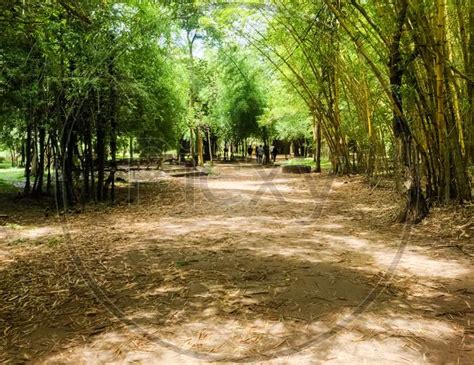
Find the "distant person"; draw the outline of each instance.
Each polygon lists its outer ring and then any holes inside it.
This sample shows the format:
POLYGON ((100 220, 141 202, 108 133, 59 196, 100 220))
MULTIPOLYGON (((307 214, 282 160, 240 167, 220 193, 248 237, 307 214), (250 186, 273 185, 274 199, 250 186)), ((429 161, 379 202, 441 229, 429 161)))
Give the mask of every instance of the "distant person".
POLYGON ((229 150, 227 146, 227 144, 224 148, 224 161, 227 161, 228 157, 228 154, 229 150))
POLYGON ((270 147, 267 145, 265 145, 262 150, 263 160, 262 158, 262 163, 266 163, 265 164, 269 162, 268 160, 270 159, 270 147))
POLYGON ((260 145, 257 150, 257 159, 258 163, 262 163, 263 157, 263 149, 261 145, 260 145))
POLYGON ((249 159, 253 158, 252 157, 253 149, 254 148, 250 145, 247 150, 248 156, 249 159))
POLYGON ((272 146, 271 153, 273 161, 274 162, 276 161, 276 157, 278 153, 278 150, 276 146, 272 146))

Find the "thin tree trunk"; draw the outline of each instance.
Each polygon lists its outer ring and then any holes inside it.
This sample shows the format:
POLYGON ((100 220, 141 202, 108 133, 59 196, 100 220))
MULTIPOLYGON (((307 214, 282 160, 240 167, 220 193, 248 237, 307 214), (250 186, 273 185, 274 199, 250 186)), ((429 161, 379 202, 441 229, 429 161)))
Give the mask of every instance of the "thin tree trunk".
POLYGON ((470 0, 469 13, 469 49, 468 53, 469 55, 468 68, 466 71, 470 79, 467 82, 467 94, 469 106, 467 117, 466 127, 467 131, 467 147, 470 164, 474 164, 474 7, 473 0, 470 0))
POLYGON ((51 194, 51 167, 52 159, 51 132, 47 133, 49 134, 47 145, 47 177, 46 194, 49 195, 51 194))
POLYGON ((445 117, 444 102, 445 104, 445 90, 444 85, 445 81, 444 77, 445 51, 445 9, 446 5, 445 0, 436 0, 437 17, 436 24, 437 27, 436 32, 436 61, 435 65, 436 87, 436 123, 439 134, 439 148, 441 161, 440 172, 441 184, 440 188, 441 194, 440 199, 448 203, 451 197, 450 190, 450 184, 451 180, 450 173, 449 154, 447 128, 445 117))
POLYGON ((55 196, 58 206, 62 206, 63 196, 62 191, 63 187, 60 182, 61 177, 59 176, 62 174, 61 169, 61 157, 60 153, 61 151, 58 144, 58 140, 54 131, 50 135, 53 160, 55 176, 55 196))
POLYGON ((92 142, 91 141, 92 138, 91 133, 91 123, 89 119, 85 121, 84 136, 83 135, 84 142, 84 169, 83 173, 84 179, 84 187, 83 202, 90 200, 93 189, 91 187, 91 179, 93 179, 92 170, 93 160, 91 146, 92 142))
POLYGON ((190 155, 193 167, 195 166, 194 151, 194 137, 193 128, 190 127, 190 155))
POLYGON ((213 158, 212 147, 211 138, 210 129, 208 126, 207 130, 207 134, 208 142, 209 153, 210 161, 211 165, 213 165, 213 158))
POLYGON ((201 131, 200 127, 198 126, 196 129, 197 150, 198 156, 198 165, 202 167, 204 165, 203 152, 203 143, 201 131))
POLYGON ((103 117, 99 115, 97 128, 96 133, 96 142, 97 164, 97 170, 98 174, 97 179, 97 200, 100 202, 104 200, 104 188, 105 166, 105 131, 103 125, 102 126, 103 120, 102 122, 103 117))
MULTIPOLYGON (((87 148, 88 152, 87 155, 89 168, 90 178, 90 189, 94 202, 97 202, 97 192, 95 178, 95 172, 93 154, 92 130, 92 124, 89 125, 90 128, 88 132, 87 148)), ((92 118, 94 118, 94 114, 91 114, 92 118)))
POLYGON ((110 142, 111 164, 110 178, 111 180, 111 202, 114 203, 115 199, 115 174, 117 167, 116 157, 117 149, 117 116, 118 96, 117 87, 114 78, 116 74, 115 68, 112 60, 109 66, 109 70, 111 77, 112 75, 111 81, 112 85, 111 86, 110 98, 111 106, 111 125, 110 142))
POLYGON ((315 144, 314 158, 315 164, 315 172, 321 172, 321 122, 317 117, 313 115, 313 129, 315 144))
POLYGON ((41 195, 43 192, 44 166, 45 168, 45 137, 46 133, 44 127, 39 127, 39 159, 36 178, 35 181, 35 186, 34 193, 37 195, 41 195))
POLYGON ((75 132, 70 130, 72 126, 69 120, 66 123, 67 128, 64 129, 62 137, 62 156, 63 186, 66 192, 63 192, 63 196, 65 195, 67 204, 66 208, 75 204, 75 200, 73 191, 74 187, 73 172, 74 150, 75 146, 75 132))
MULTIPOLYGON (((29 194, 31 190, 31 173, 32 151, 32 147, 31 149, 32 141, 32 124, 30 119, 27 126, 27 132, 25 146, 24 150, 25 166, 24 165, 25 171, 25 182, 24 193, 29 194)), ((30 112, 30 117, 32 117, 32 112, 30 112)))

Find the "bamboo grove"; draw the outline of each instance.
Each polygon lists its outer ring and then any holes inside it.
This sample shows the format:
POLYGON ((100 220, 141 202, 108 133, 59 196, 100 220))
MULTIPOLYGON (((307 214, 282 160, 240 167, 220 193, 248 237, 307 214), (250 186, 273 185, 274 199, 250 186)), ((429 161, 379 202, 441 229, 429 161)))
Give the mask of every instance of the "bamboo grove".
POLYGON ((275 10, 271 17, 264 11, 260 12, 270 25, 267 33, 242 34, 283 76, 304 101, 312 116, 316 149, 320 151, 321 131, 329 148, 334 173, 346 174, 356 170, 372 177, 374 173, 394 170, 394 177, 400 190, 406 191, 407 207, 400 217, 401 221, 418 221, 426 215, 429 204, 467 201, 471 199, 471 189, 468 168, 474 157, 473 135, 474 7, 469 1, 416 1, 400 0, 387 2, 367 1, 362 4, 356 0, 346 1, 325 0, 320 2, 293 2, 275 1, 275 10), (351 162, 350 156, 355 151, 357 163, 351 162))
POLYGON ((18 1, 1 4, 0 92, 1 96, 1 143, 20 156, 26 177, 25 194, 51 194, 53 186, 65 186, 60 198, 71 205, 81 201, 114 199, 114 176, 119 151, 162 152, 187 143, 193 161, 201 166, 228 143, 244 151, 250 140, 281 141, 293 145, 308 140, 316 163, 316 171, 321 171, 322 155, 327 154, 334 174, 364 173, 371 181, 381 176, 392 178, 397 189, 406 196, 407 206, 400 216, 400 221, 419 222, 433 204, 463 203, 471 199, 470 167, 474 160, 474 6, 470 0, 392 0, 383 2, 374 0, 259 1, 218 3, 191 1, 187 2, 97 1, 76 3, 69 1, 18 1))
POLYGON ((67 1, 13 1, 2 5, 2 42, 1 61, 3 70, 1 79, 3 136, 7 143, 17 138, 21 140, 21 154, 26 180, 24 192, 37 196, 52 193, 52 186, 57 186, 58 198, 66 204, 73 205, 80 201, 114 199, 114 177, 119 137, 135 136, 142 145, 149 141, 173 139, 174 124, 182 111, 177 90, 173 87, 174 71, 167 63, 164 42, 169 34, 169 14, 162 9, 144 5, 128 6, 103 2, 82 4, 80 8, 67 1))

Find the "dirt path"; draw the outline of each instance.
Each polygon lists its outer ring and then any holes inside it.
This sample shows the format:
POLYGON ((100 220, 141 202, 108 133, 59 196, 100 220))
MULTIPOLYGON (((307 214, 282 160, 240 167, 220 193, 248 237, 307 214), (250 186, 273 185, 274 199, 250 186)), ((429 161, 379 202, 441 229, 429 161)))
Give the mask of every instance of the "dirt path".
POLYGON ((449 222, 427 219, 426 224, 411 228, 391 223, 398 208, 395 196, 388 191, 370 189, 358 178, 331 178, 327 176, 282 174, 279 170, 242 165, 219 165, 209 177, 171 179, 150 171, 134 177, 142 182, 121 191, 123 203, 116 207, 92 208, 81 214, 58 218, 46 217, 38 211, 17 219, 18 224, 0 227, 0 353, 0 361, 10 362, 61 363, 157 363, 249 362, 270 364, 359 363, 470 363, 474 357, 473 332, 474 278, 468 237, 451 232, 441 236, 449 222))

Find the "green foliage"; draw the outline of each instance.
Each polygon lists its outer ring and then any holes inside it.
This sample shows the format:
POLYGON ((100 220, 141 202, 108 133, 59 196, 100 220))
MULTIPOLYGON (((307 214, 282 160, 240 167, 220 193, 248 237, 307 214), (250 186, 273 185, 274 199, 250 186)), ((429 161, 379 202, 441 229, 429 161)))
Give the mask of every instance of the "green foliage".
MULTIPOLYGON (((268 103, 262 116, 259 125, 266 126, 272 130, 272 137, 278 139, 288 141, 303 139, 312 139, 312 122, 306 106, 302 100, 290 89, 288 89, 287 85, 274 74, 268 79, 265 85, 265 93, 268 103)), ((268 70, 266 73, 269 74, 268 70)))
POLYGON ((397 134, 392 122, 397 118, 404 121, 418 166, 411 172, 420 175, 415 181, 431 180, 430 192, 438 198, 435 186, 444 179, 444 197, 463 191, 463 199, 471 195, 465 166, 472 157, 472 129, 468 122, 474 114, 468 34, 472 21, 466 4, 447 4, 445 12, 438 9, 435 2, 428 0, 408 4, 401 28, 397 26, 398 13, 405 3, 368 1, 335 2, 330 0, 293 2, 274 0, 261 7, 246 2, 233 4, 209 3, 196 1, 164 2, 123 1, 55 2, 13 0, 0 4, 3 30, 0 34, 0 146, 24 162, 27 183, 38 167, 56 167, 69 183, 69 193, 84 181, 92 189, 94 179, 98 178, 99 190, 105 189, 106 171, 111 171, 117 154, 128 147, 128 141, 135 141, 135 151, 148 156, 175 149, 182 139, 189 139, 189 151, 220 148, 225 143, 242 146, 244 142, 290 143, 320 146, 337 173, 387 171, 397 164, 397 134), (446 17, 446 35, 449 45, 440 55, 439 26, 433 19, 434 12, 446 17), (433 71, 442 60, 445 73, 433 71), (393 76, 398 72, 404 74, 397 83, 393 76), (395 54, 398 66, 392 68, 395 54), (441 85, 443 95, 436 95, 441 85), (435 129, 445 127, 443 134, 435 129))
POLYGON ((258 76, 259 70, 248 54, 238 52, 236 47, 232 47, 228 49, 222 49, 218 57, 220 69, 219 90, 220 88, 218 103, 215 112, 223 122, 224 136, 230 140, 239 141, 249 137, 262 137, 261 130, 258 121, 263 113, 266 102, 261 84, 258 76))
MULTIPOLYGON (((40 130, 45 136, 43 142, 53 154, 52 161, 61 159, 71 138, 78 148, 70 147, 73 151, 72 163, 77 165, 86 158, 80 151, 88 151, 92 159, 100 143, 105 153, 112 154, 112 147, 121 136, 134 137, 143 151, 152 149, 156 153, 168 148, 176 138, 176 132, 185 112, 177 71, 171 61, 170 41, 172 34, 171 11, 163 6, 130 0, 119 3, 96 1, 78 4, 36 1, 25 2, 15 1, 10 5, 3 4, 2 12, 8 16, 1 21, 10 23, 0 35, 0 144, 14 153, 31 156, 25 170, 28 174, 36 168, 40 157, 45 159, 46 149, 40 150, 40 130)), ((68 166, 70 172, 74 167, 68 166)))

